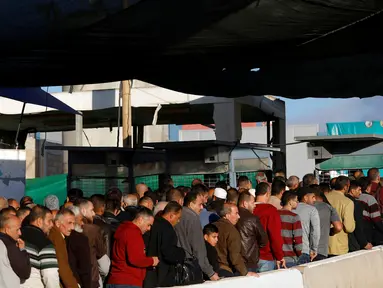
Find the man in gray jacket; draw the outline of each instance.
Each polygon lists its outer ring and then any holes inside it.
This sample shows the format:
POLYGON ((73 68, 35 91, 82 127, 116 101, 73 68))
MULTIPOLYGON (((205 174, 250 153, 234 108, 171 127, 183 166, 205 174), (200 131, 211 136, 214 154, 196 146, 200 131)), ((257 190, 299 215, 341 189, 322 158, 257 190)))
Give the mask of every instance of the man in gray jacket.
POLYGON ((294 212, 300 216, 302 227, 302 236, 303 244, 302 253, 298 260, 298 265, 299 265, 311 262, 318 254, 318 249, 320 237, 320 219, 319 214, 317 209, 313 206, 315 202, 315 189, 308 187, 303 187, 298 190, 298 197, 299 203, 297 207, 293 212, 294 212))
POLYGON ((218 275, 214 272, 213 268, 209 263, 207 256, 206 247, 204 241, 199 215, 203 208, 204 199, 202 194, 192 190, 185 198, 181 221, 174 227, 178 238, 179 246, 183 248, 188 256, 194 255, 198 260, 202 270, 210 279, 214 281, 219 279, 218 275))

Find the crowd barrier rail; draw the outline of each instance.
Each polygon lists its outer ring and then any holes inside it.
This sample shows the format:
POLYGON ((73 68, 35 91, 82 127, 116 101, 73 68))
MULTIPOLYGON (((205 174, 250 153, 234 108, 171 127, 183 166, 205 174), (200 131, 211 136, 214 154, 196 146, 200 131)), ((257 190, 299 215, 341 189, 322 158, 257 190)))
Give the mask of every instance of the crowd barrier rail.
POLYGON ((298 266, 293 268, 273 271, 259 274, 260 278, 252 277, 241 277, 227 278, 217 281, 208 281, 202 284, 187 286, 182 287, 205 288, 243 288, 247 287, 266 288, 276 287, 291 288, 376 288, 383 287, 383 273, 381 272, 383 268, 383 246, 378 246, 371 250, 365 250, 354 252, 320 261, 298 266))

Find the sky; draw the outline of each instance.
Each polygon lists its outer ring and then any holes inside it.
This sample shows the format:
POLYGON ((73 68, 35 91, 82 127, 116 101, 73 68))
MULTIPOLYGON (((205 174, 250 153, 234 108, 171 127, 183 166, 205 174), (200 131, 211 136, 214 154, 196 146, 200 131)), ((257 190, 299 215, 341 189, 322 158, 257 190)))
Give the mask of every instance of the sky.
POLYGON ((383 96, 376 96, 374 97, 361 99, 357 98, 343 99, 326 98, 322 99, 314 98, 310 98, 294 100, 284 98, 280 98, 286 102, 286 112, 287 124, 299 125, 300 124, 320 124, 320 131, 324 131, 325 127, 325 123, 334 122, 353 122, 383 120, 382 110, 383 106, 383 96))
POLYGON ((51 86, 47 87, 42 87, 40 88, 50 93, 53 93, 62 92, 62 86, 51 86))

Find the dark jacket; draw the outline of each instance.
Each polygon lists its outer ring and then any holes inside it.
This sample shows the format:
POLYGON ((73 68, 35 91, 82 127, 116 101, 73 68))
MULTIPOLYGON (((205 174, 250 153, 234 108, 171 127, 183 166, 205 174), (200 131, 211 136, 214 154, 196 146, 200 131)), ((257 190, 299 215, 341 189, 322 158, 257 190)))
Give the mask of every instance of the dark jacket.
POLYGON ((111 226, 111 229, 113 233, 116 231, 121 222, 120 221, 113 213, 106 211, 103 216, 103 218, 107 224, 111 226))
POLYGON ((224 205, 225 201, 226 200, 220 199, 218 199, 213 201, 208 205, 207 210, 210 211, 214 211, 218 214, 216 215, 220 215, 220 213, 224 205))
POLYGON ((174 279, 175 277, 174 265, 178 263, 182 263, 185 258, 185 253, 183 249, 177 246, 178 241, 177 236, 171 224, 165 219, 161 217, 156 217, 151 230, 149 242, 147 249, 147 256, 158 256, 160 262, 156 269, 148 270, 144 285, 145 288, 160 287, 169 287, 175 285, 174 279))
POLYGON ((268 241, 267 235, 258 217, 254 215, 250 212, 244 208, 240 207, 239 212, 240 218, 237 224, 237 228, 239 232, 241 237, 242 253, 245 263, 248 268, 256 268, 259 260, 260 252, 260 248, 266 246, 268 241))
MULTIPOLYGON (((213 268, 213 270, 217 273, 218 273, 219 267, 218 258, 218 254, 216 248, 211 245, 211 244, 206 241, 205 240, 205 244, 207 253, 207 256, 210 264, 213 268)), ((207 279, 208 281, 208 278, 207 279)))
POLYGON ((92 271, 92 287, 99 288, 99 279, 100 275, 98 265, 98 260, 107 254, 105 239, 102 231, 100 227, 94 224, 84 224, 83 229, 83 234, 88 238, 90 249, 90 263, 92 271))
POLYGON ((91 288, 91 282, 92 280, 91 275, 90 256, 90 248, 88 238, 84 235, 76 231, 72 231, 70 236, 65 239, 67 244, 68 258, 71 269, 78 282, 82 288, 91 288))
POLYGON ((29 278, 31 273, 31 266, 30 259, 28 253, 24 250, 22 251, 18 248, 17 243, 13 238, 6 234, 0 232, 0 241, 4 241, 3 242, 6 248, 9 260, 11 267, 15 274, 19 277, 21 281, 25 280, 29 278))
POLYGON ((106 246, 107 252, 108 257, 110 258, 111 247, 112 243, 112 228, 106 221, 104 217, 99 215, 95 215, 94 217, 93 224, 94 224, 101 228, 106 246))
POLYGON ((216 248, 218 255, 218 261, 221 269, 223 269, 232 273, 238 272, 241 276, 245 276, 248 272, 243 258, 241 254, 241 240, 240 235, 236 227, 225 218, 222 218, 213 224, 218 228, 219 232, 218 241, 216 248))
POLYGON ((133 221, 137 212, 137 207, 135 206, 129 206, 127 207, 117 215, 117 219, 121 222, 128 221, 133 221))
POLYGON ((49 233, 48 237, 52 242, 55 248, 59 268, 59 272, 60 280, 62 287, 67 288, 78 288, 78 283, 69 265, 68 255, 67 250, 66 243, 61 233, 58 228, 54 225, 51 229, 49 233))
POLYGON ((109 258, 111 258, 111 256, 114 240, 114 235, 117 229, 121 223, 113 213, 109 212, 105 212, 103 216, 103 218, 105 222, 109 227, 108 233, 109 232, 110 234, 108 235, 109 239, 109 243, 107 243, 107 247, 109 248, 108 253, 109 258))
POLYGON ((367 244, 368 243, 365 231, 364 230, 363 210, 363 206, 361 202, 357 201, 355 198, 350 195, 346 195, 349 199, 353 201, 354 205, 355 230, 351 233, 348 234, 349 252, 357 251, 363 249, 367 244))

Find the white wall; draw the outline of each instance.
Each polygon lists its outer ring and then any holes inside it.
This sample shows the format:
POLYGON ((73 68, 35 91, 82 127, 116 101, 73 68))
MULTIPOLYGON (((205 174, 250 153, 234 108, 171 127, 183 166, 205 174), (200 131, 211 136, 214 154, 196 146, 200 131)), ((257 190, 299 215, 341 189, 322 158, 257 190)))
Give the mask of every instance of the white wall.
MULTIPOLYGON (((287 175, 295 175, 302 179, 305 174, 314 172, 315 166, 315 159, 308 159, 307 152, 307 143, 301 143, 294 145, 288 145, 287 148, 286 163, 287 161, 287 175)), ((316 136, 319 131, 319 125, 288 125, 286 131, 286 143, 295 143, 294 138, 300 136, 316 136)))
MULTIPOLYGON (((117 147, 117 136, 118 128, 114 126, 111 131, 109 128, 84 129, 82 140, 82 146, 91 146, 95 147, 98 146, 107 147, 105 146, 117 147)), ((168 141, 168 125, 158 125, 154 126, 144 126, 144 142, 163 142, 168 141)), ((75 143, 76 138, 75 131, 68 131, 62 133, 64 138, 63 144, 67 146, 76 146, 76 141, 75 143)), ((120 126, 119 143, 119 147, 122 147, 123 143, 123 132, 120 126)))

